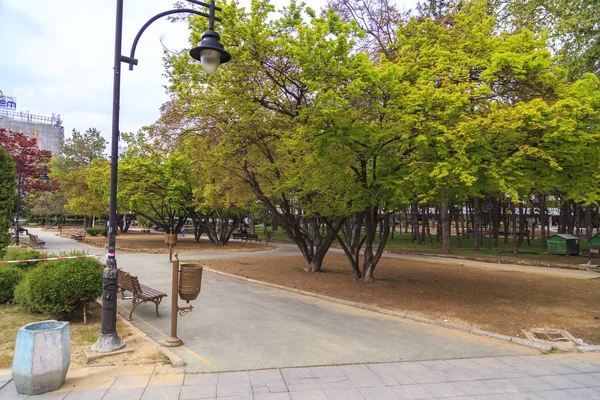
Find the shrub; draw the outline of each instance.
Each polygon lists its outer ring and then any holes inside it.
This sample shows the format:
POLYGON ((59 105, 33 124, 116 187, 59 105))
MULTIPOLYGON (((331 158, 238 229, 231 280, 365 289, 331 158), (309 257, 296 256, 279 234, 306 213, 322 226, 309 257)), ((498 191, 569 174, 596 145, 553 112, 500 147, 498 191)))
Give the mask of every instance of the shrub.
POLYGON ((13 301, 15 287, 17 286, 22 279, 25 273, 20 268, 8 265, 0 266, 0 304, 2 304, 13 301))
POLYGON ((98 227, 90 227, 86 228, 87 235, 88 234, 92 236, 97 236, 102 233, 101 232, 102 228, 98 227))
POLYGON ((47 313, 55 316, 64 317, 69 313, 100 296, 102 292, 102 274, 103 266, 98 260, 89 258, 62 260, 43 263, 28 272, 15 290, 14 300, 30 312, 47 313))
MULTIPOLYGON (((48 257, 48 255, 44 252, 39 251, 31 249, 11 247, 7 249, 7 252, 2 259, 5 260, 21 260, 36 259, 48 257)), ((35 266, 38 262, 30 262, 26 263, 19 263, 18 265, 20 269, 26 270, 30 269, 35 266)))

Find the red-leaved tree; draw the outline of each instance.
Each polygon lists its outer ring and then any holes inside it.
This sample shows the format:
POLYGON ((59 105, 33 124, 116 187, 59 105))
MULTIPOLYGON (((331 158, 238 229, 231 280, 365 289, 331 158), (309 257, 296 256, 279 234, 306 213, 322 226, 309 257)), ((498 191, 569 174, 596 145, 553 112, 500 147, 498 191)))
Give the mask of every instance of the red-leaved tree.
POLYGON ((37 139, 30 137, 23 133, 12 131, 4 128, 0 128, 0 146, 7 150, 15 163, 17 171, 21 172, 21 195, 34 194, 41 191, 53 191, 57 189, 56 182, 48 181, 44 181, 39 177, 45 172, 50 174, 49 164, 52 154, 50 150, 41 150, 37 145, 37 139))

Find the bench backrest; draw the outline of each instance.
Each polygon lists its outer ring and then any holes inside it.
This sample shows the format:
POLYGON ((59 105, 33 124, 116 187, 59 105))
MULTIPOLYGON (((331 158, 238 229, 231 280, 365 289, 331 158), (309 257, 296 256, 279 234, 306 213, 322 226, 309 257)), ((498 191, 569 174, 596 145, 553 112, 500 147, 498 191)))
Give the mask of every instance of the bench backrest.
POLYGON ((258 239, 258 235, 256 234, 248 234, 245 236, 249 239, 258 239))
POLYGON ((141 294, 142 291, 137 276, 131 274, 121 269, 118 269, 118 286, 133 293, 141 294))

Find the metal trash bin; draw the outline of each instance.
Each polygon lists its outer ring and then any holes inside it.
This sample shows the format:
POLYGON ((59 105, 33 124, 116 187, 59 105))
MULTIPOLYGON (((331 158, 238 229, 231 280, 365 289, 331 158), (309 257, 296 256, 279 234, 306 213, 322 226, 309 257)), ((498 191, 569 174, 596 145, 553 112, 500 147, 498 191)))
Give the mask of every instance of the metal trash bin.
POLYGON ((180 298, 188 302, 196 299, 200 293, 203 268, 200 264, 181 264, 179 271, 179 283, 178 290, 180 298))

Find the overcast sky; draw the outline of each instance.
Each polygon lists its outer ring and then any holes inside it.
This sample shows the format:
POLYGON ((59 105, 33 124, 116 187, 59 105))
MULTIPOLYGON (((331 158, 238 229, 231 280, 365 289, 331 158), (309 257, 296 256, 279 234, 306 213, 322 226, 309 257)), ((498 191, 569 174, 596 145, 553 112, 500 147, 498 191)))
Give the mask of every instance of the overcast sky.
MULTIPOLYGON (((83 132, 90 127, 97 127, 109 141, 111 126, 111 116, 115 15, 116 0, 0 0, 0 88, 5 95, 17 98, 17 111, 28 111, 32 114, 50 116, 54 113, 62 115, 66 138, 74 128, 83 132)), ((120 131, 136 131, 142 126, 153 123, 158 117, 160 105, 168 99, 163 86, 167 84, 162 63, 163 45, 172 50, 190 48, 186 23, 170 23, 165 18, 154 23, 146 30, 137 47, 135 55, 140 64, 131 72, 126 64, 122 64, 121 104, 120 131)), ((172 8, 173 0, 124 0, 123 54, 128 55, 134 36, 147 20, 158 13, 172 8)), ((306 0, 308 5, 318 10, 325 4, 326 0, 306 0)), ((398 0, 401 8, 412 7, 414 0, 398 0)), ((287 0, 275 0, 279 9, 287 0)), ((249 4, 249 0, 240 0, 241 5, 249 4)))

